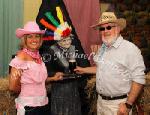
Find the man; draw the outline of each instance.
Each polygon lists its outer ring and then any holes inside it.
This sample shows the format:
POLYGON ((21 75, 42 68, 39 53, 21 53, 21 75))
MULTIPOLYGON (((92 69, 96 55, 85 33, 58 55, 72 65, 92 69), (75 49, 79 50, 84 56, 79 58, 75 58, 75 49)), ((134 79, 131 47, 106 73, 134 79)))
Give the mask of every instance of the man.
POLYGON ((122 18, 117 19, 117 18, 113 12, 103 12, 101 17, 99 23, 91 27, 93 27, 99 29, 100 34, 102 38, 103 43, 101 47, 98 51, 94 58, 96 65, 95 67, 88 67, 84 68, 78 67, 75 70, 76 72, 81 74, 84 73, 96 73, 96 88, 98 93, 97 108, 97 115, 126 115, 131 114, 132 105, 133 105, 135 101, 143 87, 143 84, 145 84, 144 73, 145 68, 142 56, 140 51, 134 44, 129 42, 129 41, 124 40, 120 33, 126 26, 126 20, 122 18))

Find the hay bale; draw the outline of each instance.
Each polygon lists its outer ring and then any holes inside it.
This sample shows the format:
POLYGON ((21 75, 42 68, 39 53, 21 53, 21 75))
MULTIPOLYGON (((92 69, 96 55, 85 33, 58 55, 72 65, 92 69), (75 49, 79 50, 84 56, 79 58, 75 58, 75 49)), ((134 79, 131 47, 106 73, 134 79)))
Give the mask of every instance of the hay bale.
MULTIPOLYGON (((0 78, 0 115, 4 115, 6 112, 6 115, 16 115, 15 105, 14 100, 16 97, 16 95, 15 95, 10 92, 9 91, 8 87, 9 83, 8 81, 8 77, 4 78, 0 78)), ((87 85, 85 90, 86 90, 88 97, 88 98, 90 101, 90 110, 89 115, 96 115, 96 106, 97 94, 95 88, 95 82, 96 80, 94 75, 92 79, 91 77, 90 81, 89 79, 87 85)), ((146 76, 146 84, 144 88, 144 92, 143 95, 145 96, 142 96, 142 100, 144 104, 144 113, 145 115, 149 115, 150 111, 150 96, 149 98, 150 92, 150 74, 149 72, 146 76)), ((50 91, 51 87, 47 85, 47 89, 49 93, 50 91)))
MULTIPOLYGON (((0 78, 0 115, 16 115, 15 103, 15 99, 17 96, 18 95, 14 93, 9 91, 9 81, 8 77, 4 77, 6 78, 0 78)), ((48 84, 46 85, 47 91, 49 94, 51 89, 51 84, 48 84)))
POLYGON ((0 78, 0 89, 1 91, 5 91, 8 90, 6 91, 10 90, 8 88, 9 82, 8 81, 8 77, 4 78, 0 78))
POLYGON ((8 77, 4 77, 6 78, 0 78, 0 115, 5 115, 3 114, 10 115, 16 115, 15 108, 15 104, 14 100, 16 96, 12 94, 9 90, 8 86, 9 84, 8 77))
POLYGON ((144 111, 146 115, 149 115, 150 111, 150 71, 146 76, 146 84, 144 88, 144 97, 143 95, 144 99, 143 97, 144 101, 144 111))
MULTIPOLYGON (((137 102, 138 106, 140 105, 142 108, 141 107, 142 111, 141 110, 142 114, 144 111, 144 115, 150 115, 150 71, 146 76, 146 84, 144 88, 144 92, 142 93, 141 94, 138 99, 137 102)), ((90 81, 89 79, 86 87, 87 94, 90 101, 90 110, 89 115, 96 115, 96 105, 97 95, 95 87, 95 82, 96 80, 94 75, 92 79, 91 77, 90 81)), ((133 114, 133 115, 137 115, 137 105, 134 105, 133 114)))
POLYGON ((89 103, 88 101, 90 108, 89 106, 90 109, 88 115, 96 115, 97 110, 96 106, 97 108, 96 104, 97 106, 97 100, 96 85, 96 77, 95 76, 91 76, 91 79, 88 80, 85 90, 86 90, 86 94, 88 95, 87 99, 88 97, 89 103))

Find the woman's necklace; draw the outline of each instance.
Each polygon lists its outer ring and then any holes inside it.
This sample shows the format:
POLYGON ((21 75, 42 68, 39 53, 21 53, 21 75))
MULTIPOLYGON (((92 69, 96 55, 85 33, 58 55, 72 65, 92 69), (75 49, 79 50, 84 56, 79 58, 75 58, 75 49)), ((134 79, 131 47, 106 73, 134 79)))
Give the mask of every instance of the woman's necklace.
POLYGON ((22 51, 29 55, 34 59, 36 63, 41 64, 42 62, 41 55, 40 57, 39 51, 32 51, 26 48, 25 49, 24 47, 22 51))

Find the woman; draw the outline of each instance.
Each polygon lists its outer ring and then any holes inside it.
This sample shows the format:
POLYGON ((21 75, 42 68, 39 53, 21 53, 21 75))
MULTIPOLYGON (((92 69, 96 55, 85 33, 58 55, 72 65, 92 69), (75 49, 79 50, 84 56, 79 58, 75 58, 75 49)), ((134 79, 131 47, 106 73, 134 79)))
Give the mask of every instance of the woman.
POLYGON ((51 78, 47 77, 47 71, 45 65, 42 60, 38 50, 42 43, 42 36, 45 32, 44 30, 40 30, 38 25, 34 22, 28 22, 24 27, 23 29, 20 28, 16 30, 16 36, 21 39, 21 44, 22 48, 23 49, 18 52, 16 57, 10 62, 11 70, 9 79, 10 83, 9 86, 10 90, 14 91, 19 92, 19 96, 15 99, 17 111, 17 115, 48 115, 50 114, 48 106, 47 107, 48 102, 47 93, 46 95, 45 81, 49 82, 50 81, 61 80, 62 78, 62 73, 57 73, 52 77, 51 78))

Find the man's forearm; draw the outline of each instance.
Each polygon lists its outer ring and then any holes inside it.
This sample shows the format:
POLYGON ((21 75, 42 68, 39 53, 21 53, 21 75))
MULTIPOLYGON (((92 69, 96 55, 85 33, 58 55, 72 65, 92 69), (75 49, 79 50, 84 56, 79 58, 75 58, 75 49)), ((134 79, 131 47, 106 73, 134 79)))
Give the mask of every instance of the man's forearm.
POLYGON ((139 95, 143 88, 143 85, 135 82, 133 81, 132 80, 132 85, 128 96, 127 103, 131 104, 132 105, 135 101, 139 95))
POLYGON ((86 73, 89 74, 96 74, 96 66, 92 66, 94 67, 88 67, 84 68, 86 73))

